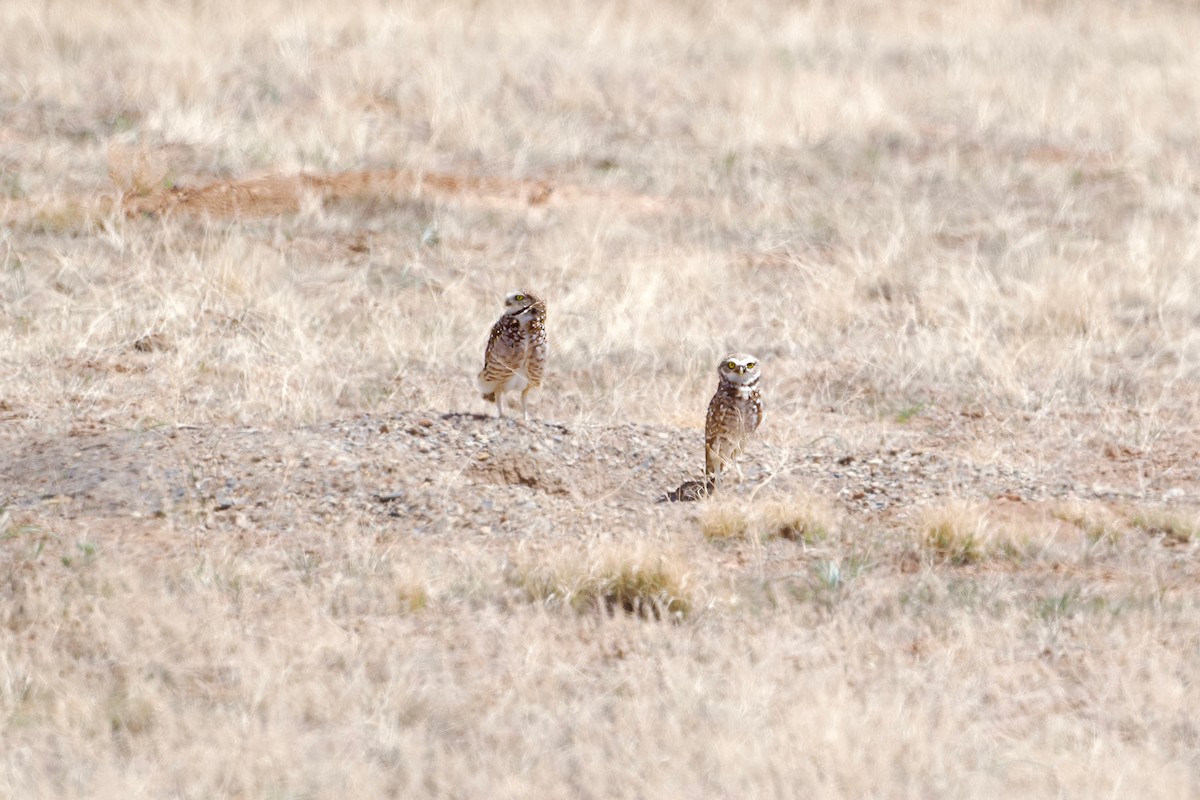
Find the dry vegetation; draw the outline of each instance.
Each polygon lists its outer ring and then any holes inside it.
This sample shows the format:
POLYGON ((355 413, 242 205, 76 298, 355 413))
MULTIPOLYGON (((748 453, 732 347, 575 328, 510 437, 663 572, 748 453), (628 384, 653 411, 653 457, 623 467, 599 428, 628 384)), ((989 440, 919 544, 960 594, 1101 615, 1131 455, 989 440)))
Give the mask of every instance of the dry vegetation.
POLYGON ((0 797, 1193 797, 1200 793, 1200 316, 1200 8, 1177 2, 575 2, 325 3, 17 2, 0 3, 0 797), (757 353, 766 365, 768 415, 740 488, 717 501, 655 505, 654 498, 694 474, 716 357, 731 348, 757 353), (471 385, 503 292, 521 284, 549 298, 553 362, 531 424, 499 424, 471 385))

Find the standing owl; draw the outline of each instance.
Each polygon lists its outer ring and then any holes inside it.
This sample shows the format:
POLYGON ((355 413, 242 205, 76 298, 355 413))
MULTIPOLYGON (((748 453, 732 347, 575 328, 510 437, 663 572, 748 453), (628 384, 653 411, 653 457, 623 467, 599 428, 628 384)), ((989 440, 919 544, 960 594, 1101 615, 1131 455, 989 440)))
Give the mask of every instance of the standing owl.
POLYGON ((546 313, 545 302, 527 291, 512 291, 505 297, 505 312, 493 326, 485 350, 484 366, 478 377, 478 385, 484 400, 496 402, 499 417, 504 417, 502 394, 507 391, 520 391, 523 415, 527 419, 527 395, 531 389, 540 386, 547 352, 547 340, 545 327, 546 313))
POLYGON ((708 406, 705 431, 706 449, 706 477, 719 487, 721 474, 726 465, 732 464, 741 478, 742 474, 735 460, 749 438, 761 424, 763 413, 763 404, 758 385, 762 369, 757 358, 751 355, 736 353, 725 356, 718 366, 719 384, 708 406))

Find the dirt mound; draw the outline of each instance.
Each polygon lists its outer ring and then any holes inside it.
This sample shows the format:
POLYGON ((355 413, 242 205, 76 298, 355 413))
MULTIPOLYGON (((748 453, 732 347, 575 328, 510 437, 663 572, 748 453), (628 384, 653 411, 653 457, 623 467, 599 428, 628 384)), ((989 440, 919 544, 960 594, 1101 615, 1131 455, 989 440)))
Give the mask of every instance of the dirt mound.
POLYGON ((552 531, 554 517, 594 506, 611 519, 651 504, 666 482, 678 482, 694 459, 698 436, 638 426, 583 428, 465 414, 445 415, 400 414, 364 417, 286 431, 236 428, 101 432, 56 439, 20 438, 0 441, 0 503, 23 510, 51 504, 65 517, 149 516, 180 512, 235 515, 246 525, 265 530, 285 530, 342 518, 402 519, 419 532, 464 527, 519 534, 533 526, 552 531))
MULTIPOLYGON (((699 431, 632 425, 561 425, 470 414, 375 414, 289 430, 230 428, 89 432, 53 439, 17 435, 0 441, 0 504, 18 509, 50 507, 61 517, 138 517, 176 514, 223 515, 250 529, 284 531, 352 520, 404 525, 414 533, 478 530, 513 538, 562 535, 565 520, 641 530, 657 516, 681 513, 679 504, 656 502, 669 493, 696 480, 702 444, 699 431)), ((762 498, 808 492, 830 497, 852 514, 883 518, 952 498, 1033 502, 1074 498, 1111 500, 1134 495, 1077 483, 1069 473, 1033 472, 971 460, 936 449, 920 448, 836 452, 802 451, 762 441, 743 458, 747 481, 729 490, 736 496, 762 498)))
POLYGON ((58 505, 72 515, 81 514, 100 516, 147 516, 160 513, 185 502, 190 488, 185 463, 174 457, 169 436, 150 432, 118 432, 105 434, 88 434, 57 439, 21 441, 2 457, 4 463, 0 468, 0 504, 24 507, 46 504, 58 505))
POLYGON ((503 445, 490 452, 485 450, 476 455, 477 463, 472 466, 473 473, 482 478, 491 480, 501 485, 514 486, 523 486, 553 494, 569 494, 570 490, 560 475, 556 473, 554 460, 539 449, 532 451, 518 447, 503 445))

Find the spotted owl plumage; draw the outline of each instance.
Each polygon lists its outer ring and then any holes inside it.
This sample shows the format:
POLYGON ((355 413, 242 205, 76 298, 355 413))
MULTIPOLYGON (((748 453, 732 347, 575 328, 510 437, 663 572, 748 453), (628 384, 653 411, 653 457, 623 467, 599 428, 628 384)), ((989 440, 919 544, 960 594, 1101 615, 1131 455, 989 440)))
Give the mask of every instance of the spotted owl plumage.
POLYGON ((496 403, 499 416, 504 417, 503 394, 510 391, 520 391, 523 415, 528 419, 527 398, 530 390, 541 386, 547 353, 546 318, 546 307, 544 302, 534 294, 520 290, 511 292, 505 297, 505 312, 493 326, 485 350, 484 365, 478 377, 478 385, 484 400, 496 403))
POLYGON ((761 365, 755 356, 735 352, 724 357, 718 366, 719 384, 708 406, 705 430, 705 475, 719 485, 722 471, 731 464, 742 475, 735 459, 762 422, 764 406, 758 384, 761 376, 761 365))

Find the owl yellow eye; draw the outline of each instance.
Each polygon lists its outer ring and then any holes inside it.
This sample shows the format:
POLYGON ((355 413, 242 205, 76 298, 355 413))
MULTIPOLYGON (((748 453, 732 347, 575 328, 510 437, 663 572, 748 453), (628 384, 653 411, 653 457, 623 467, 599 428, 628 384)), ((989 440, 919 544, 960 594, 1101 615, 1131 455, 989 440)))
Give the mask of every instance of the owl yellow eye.
POLYGON ((728 369, 733 370, 735 370, 737 365, 734 361, 729 361, 726 365, 728 369))
POLYGON ((523 301, 525 298, 525 296, 521 294, 517 294, 515 298, 516 301, 523 301))
POLYGON ((749 362, 746 366, 747 369, 752 369, 756 366, 756 362, 749 362))

